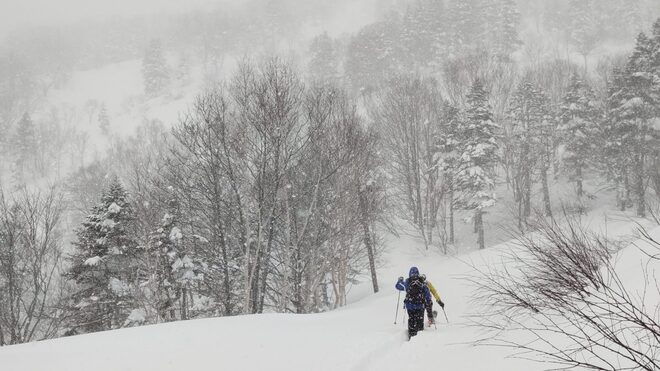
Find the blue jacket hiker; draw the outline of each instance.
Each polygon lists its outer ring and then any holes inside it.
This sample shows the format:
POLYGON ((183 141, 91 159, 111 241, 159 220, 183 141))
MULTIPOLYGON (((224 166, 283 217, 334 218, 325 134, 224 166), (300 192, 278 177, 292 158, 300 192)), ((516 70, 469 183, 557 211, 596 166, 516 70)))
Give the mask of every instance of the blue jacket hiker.
POLYGON ((422 331, 424 327, 424 311, 428 302, 432 302, 431 292, 420 275, 417 267, 410 267, 409 276, 404 282, 403 276, 399 278, 395 286, 397 290, 406 292, 404 303, 409 316, 408 323, 408 332, 409 338, 416 335, 418 331, 422 331))

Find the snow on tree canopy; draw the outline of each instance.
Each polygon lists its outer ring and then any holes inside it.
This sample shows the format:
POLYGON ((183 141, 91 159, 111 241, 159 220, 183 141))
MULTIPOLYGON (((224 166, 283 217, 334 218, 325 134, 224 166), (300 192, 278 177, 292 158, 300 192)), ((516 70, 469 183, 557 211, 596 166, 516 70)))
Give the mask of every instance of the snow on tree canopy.
POLYGON ((109 281, 109 289, 115 294, 119 296, 122 296, 130 294, 131 290, 131 289, 129 284, 119 279, 112 277, 109 281))
POLYGON ((95 266, 99 264, 102 260, 102 258, 98 256, 95 256, 86 260, 85 259, 84 265, 89 266, 95 266))
POLYGON ((114 202, 108 207, 108 212, 111 214, 118 214, 120 211, 121 213, 121 207, 114 202))
POLYGON ((146 323, 146 312, 145 310, 140 308, 141 309, 133 309, 126 320, 123 325, 125 327, 138 326, 143 324, 146 323))
POLYGON ((178 243, 183 237, 183 235, 179 227, 173 227, 170 232, 169 237, 170 241, 171 241, 174 243, 178 243))
POLYGON ((137 267, 142 258, 138 255, 144 253, 127 229, 135 219, 127 193, 116 177, 104 192, 98 205, 93 207, 90 214, 77 231, 77 238, 73 244, 75 248, 72 254, 73 263, 67 275, 76 284, 66 309, 71 315, 68 325, 82 333, 107 330, 121 327, 132 309, 139 307, 132 295, 140 284, 137 267), (80 303, 87 303, 83 308, 75 305, 80 303), (93 301, 92 296, 98 299, 93 301))

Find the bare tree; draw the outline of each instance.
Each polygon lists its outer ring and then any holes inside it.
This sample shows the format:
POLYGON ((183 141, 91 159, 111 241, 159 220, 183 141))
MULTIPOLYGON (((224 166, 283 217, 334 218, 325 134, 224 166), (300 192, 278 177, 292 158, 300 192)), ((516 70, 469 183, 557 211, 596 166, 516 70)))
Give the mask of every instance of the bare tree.
POLYGON ((649 295, 660 295, 660 285, 655 274, 659 261, 660 243, 647 233, 625 253, 632 255, 634 265, 642 267, 634 282, 621 277, 614 255, 616 245, 587 231, 577 220, 571 219, 561 222, 551 219, 539 221, 539 234, 520 237, 519 244, 504 258, 504 267, 481 269, 479 275, 469 278, 476 285, 475 302, 487 308, 488 314, 474 316, 476 323, 492 331, 493 336, 483 340, 481 344, 507 346, 519 351, 520 356, 552 363, 564 369, 621 370, 657 370, 660 366, 660 324, 657 319, 658 303, 649 300, 649 295), (639 294, 629 284, 640 285, 640 277, 644 288, 639 294))
POLYGON ((377 102, 372 113, 375 121, 381 129, 382 140, 387 154, 392 161, 391 170, 397 195, 405 213, 404 217, 417 229, 427 248, 433 243, 433 231, 436 225, 439 208, 443 197, 441 165, 438 160, 440 151, 439 140, 443 129, 441 119, 442 100, 434 81, 415 78, 400 77, 393 80, 377 102))
POLYGON ((54 311, 58 300, 57 283, 62 253, 60 222, 62 211, 62 198, 53 188, 45 192, 33 192, 23 189, 12 195, 6 195, 0 190, 0 345, 17 344, 52 337, 57 333, 60 323, 54 311))

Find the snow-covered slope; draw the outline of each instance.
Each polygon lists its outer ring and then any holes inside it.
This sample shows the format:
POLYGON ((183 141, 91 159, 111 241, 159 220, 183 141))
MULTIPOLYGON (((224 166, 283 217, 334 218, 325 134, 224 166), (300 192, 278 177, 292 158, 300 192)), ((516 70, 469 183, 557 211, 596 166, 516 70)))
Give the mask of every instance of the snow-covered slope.
MULTIPOLYGON (((421 251, 419 241, 403 237, 392 239, 390 251, 385 258, 388 263, 378 272, 382 292, 356 299, 368 290, 368 282, 352 292, 354 302, 344 308, 326 313, 304 315, 282 314, 267 314, 185 321, 78 336, 8 347, 0 349, 0 364, 3 371, 52 371, 185 370, 420 370, 484 370, 531 371, 544 369, 547 365, 509 357, 509 349, 477 347, 470 345, 481 334, 473 327, 468 327, 463 316, 474 308, 470 308, 471 287, 463 277, 471 270, 466 260, 478 264, 497 261, 499 256, 510 247, 505 244, 459 257, 445 257, 434 252, 421 251), (396 277, 405 274, 411 265, 417 265, 435 285, 443 297, 450 323, 446 323, 441 313, 437 329, 427 329, 409 342, 405 341, 405 325, 401 309, 395 326, 394 319, 398 293, 393 288, 396 277)), ((608 217, 607 232, 610 238, 629 234, 636 225, 621 214, 619 218, 608 217)), ((638 271, 638 264, 620 257, 624 275, 638 271)), ((637 256, 633 247, 621 251, 621 255, 637 256)), ((593 221, 593 228, 601 228, 602 224, 593 221)))

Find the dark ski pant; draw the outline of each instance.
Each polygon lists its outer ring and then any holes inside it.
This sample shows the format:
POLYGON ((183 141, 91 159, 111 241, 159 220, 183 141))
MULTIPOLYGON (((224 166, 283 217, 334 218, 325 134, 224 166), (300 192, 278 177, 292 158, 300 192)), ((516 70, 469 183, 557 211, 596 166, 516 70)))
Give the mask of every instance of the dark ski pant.
POLYGON ((422 331, 424 328, 424 308, 419 309, 408 309, 408 327, 409 337, 415 336, 418 331, 422 331))
POLYGON ((430 319, 433 319, 433 302, 431 301, 427 301, 425 305, 427 313, 427 317, 430 319))

